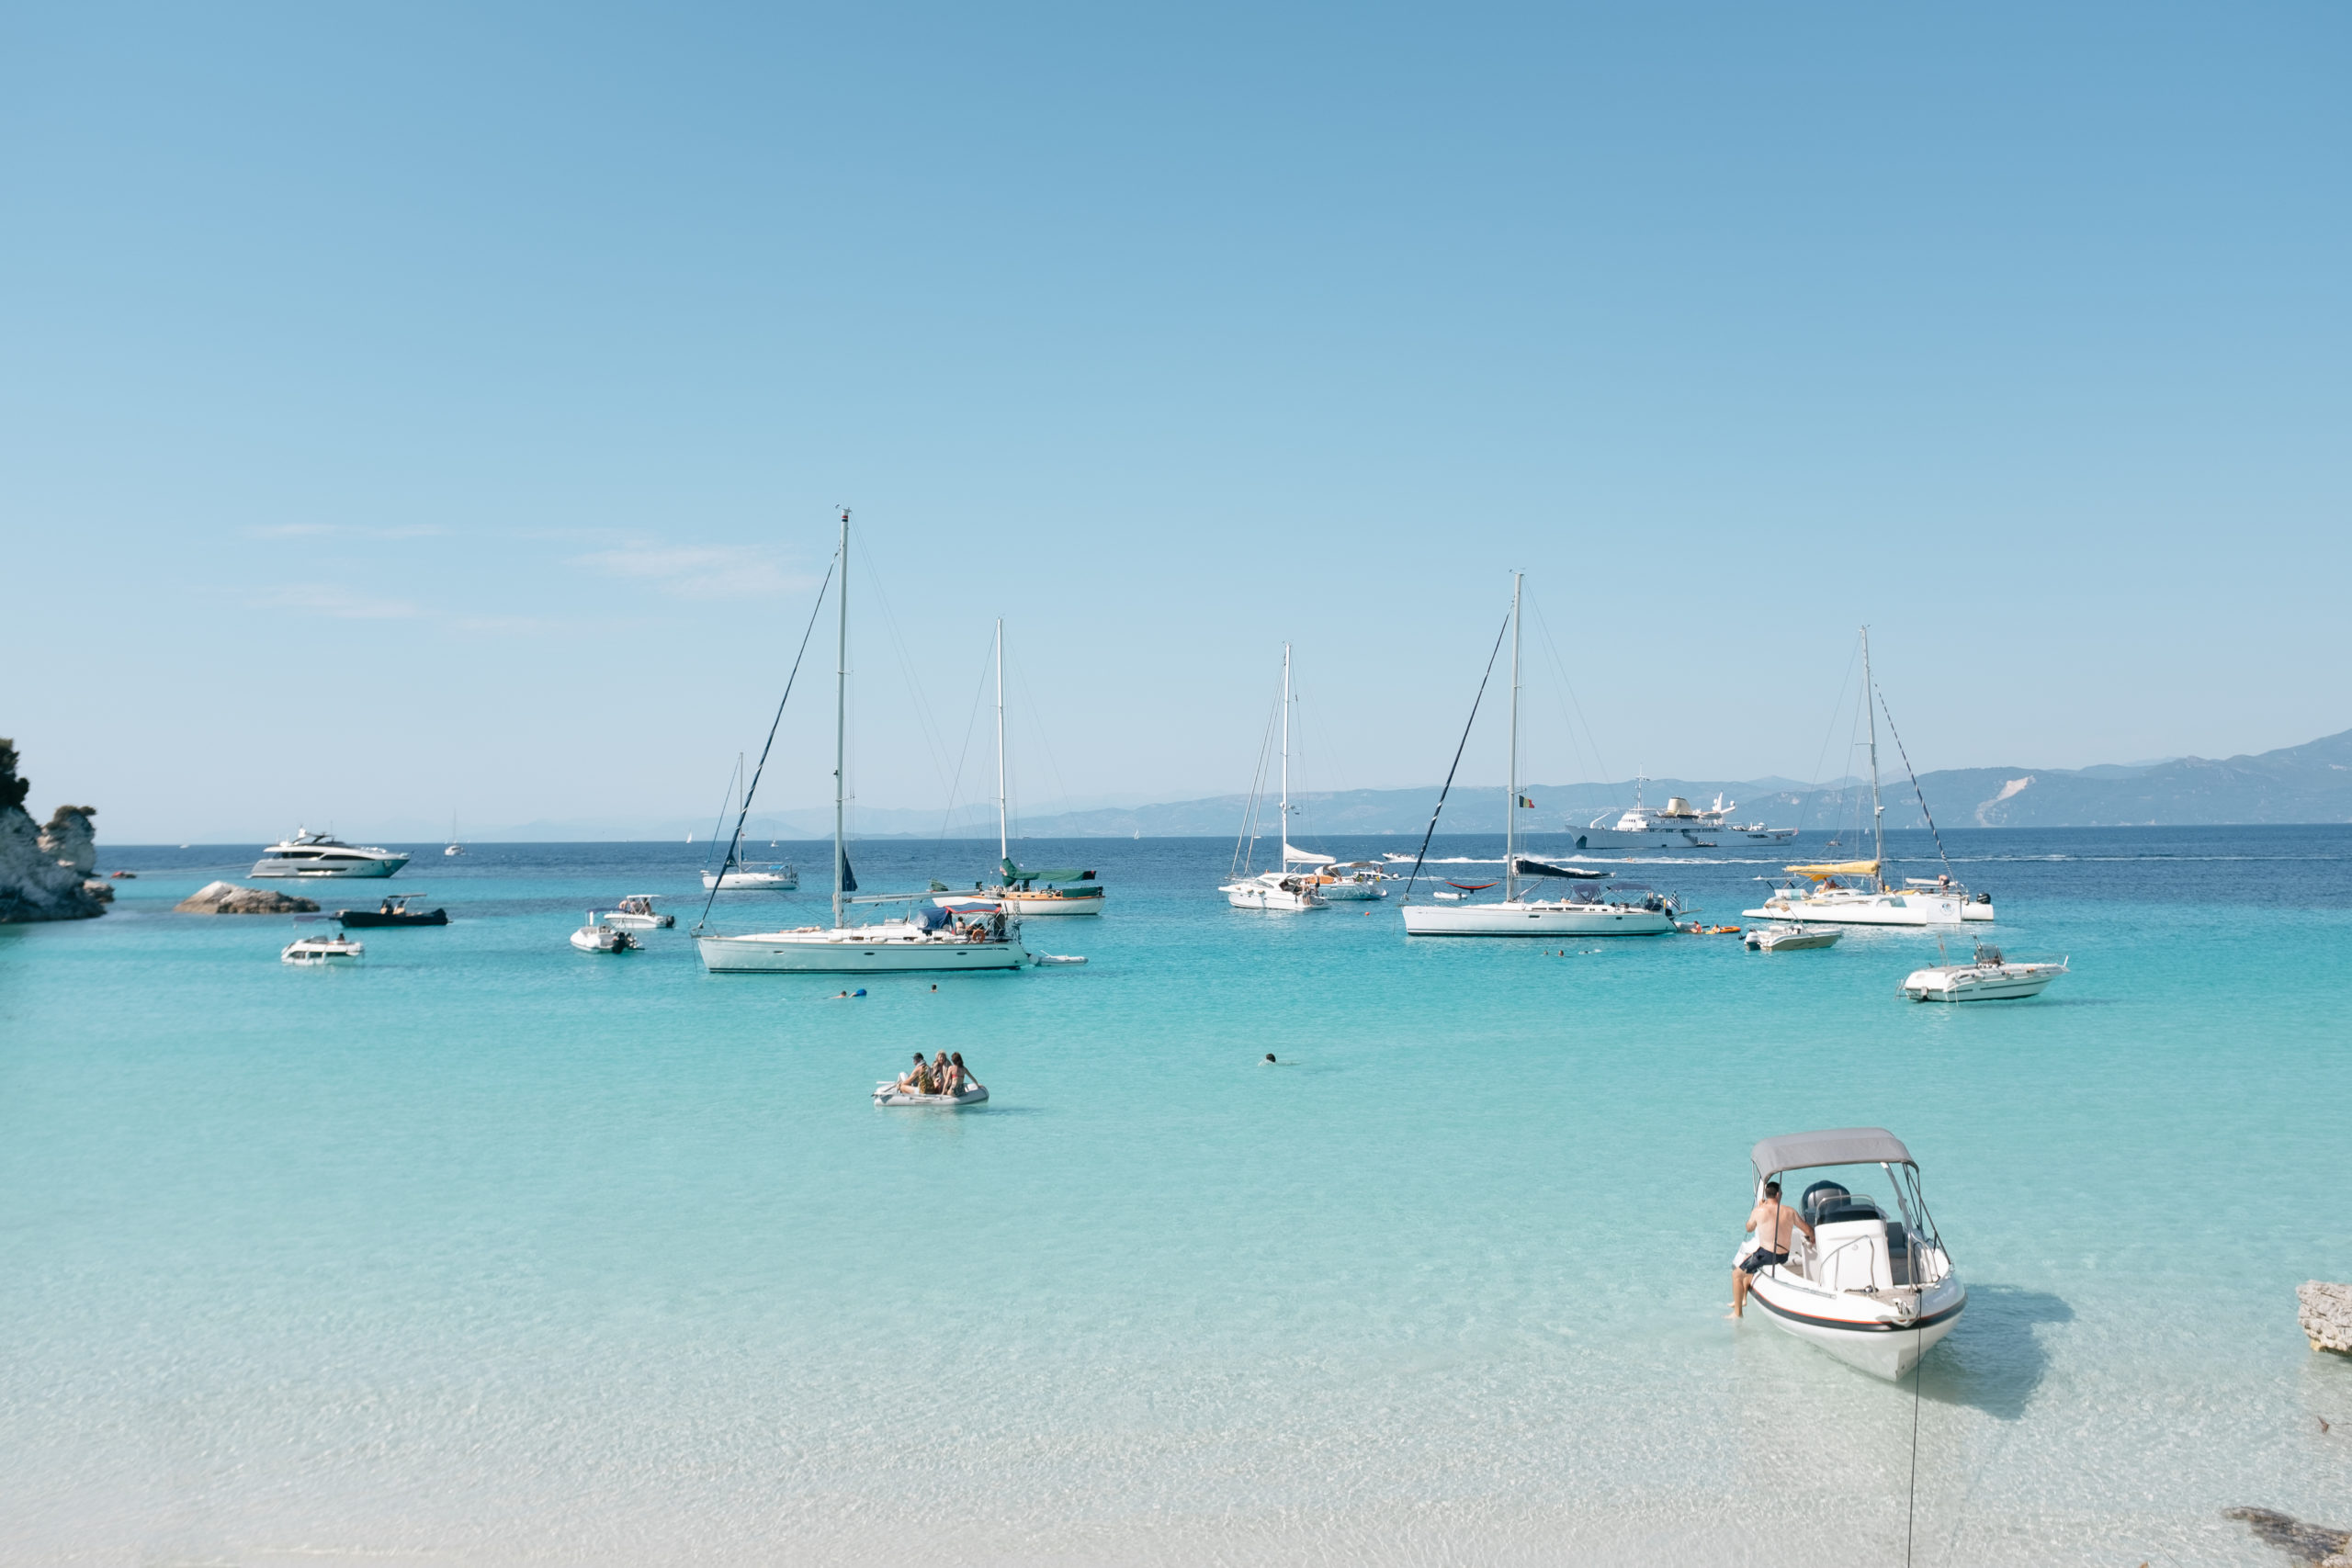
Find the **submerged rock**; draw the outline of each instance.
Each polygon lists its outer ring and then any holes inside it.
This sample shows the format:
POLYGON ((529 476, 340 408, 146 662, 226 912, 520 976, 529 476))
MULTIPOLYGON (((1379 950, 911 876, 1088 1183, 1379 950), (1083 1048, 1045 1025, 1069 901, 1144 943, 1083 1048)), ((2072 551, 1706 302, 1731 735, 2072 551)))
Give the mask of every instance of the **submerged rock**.
POLYGON ((2247 1523, 2257 1539, 2288 1553, 2294 1561, 2322 1568, 2337 1568, 2340 1563, 2352 1562, 2352 1532, 2307 1523, 2274 1510, 2256 1507, 2235 1507, 2223 1510, 2223 1517, 2247 1523))
POLYGON ((85 886, 96 860, 90 822, 93 807, 60 807, 47 829, 39 829, 22 807, 30 784, 17 773, 17 753, 12 741, 0 739, 0 923, 84 919, 104 914, 107 903, 85 886))
POLYGON ((268 889, 249 888, 226 881, 214 881, 175 906, 175 913, 240 915, 317 912, 321 906, 315 901, 268 889))
POLYGON ((2314 1350, 2327 1350, 2352 1355, 2352 1284, 2310 1280, 2298 1287, 2299 1320, 2314 1350))

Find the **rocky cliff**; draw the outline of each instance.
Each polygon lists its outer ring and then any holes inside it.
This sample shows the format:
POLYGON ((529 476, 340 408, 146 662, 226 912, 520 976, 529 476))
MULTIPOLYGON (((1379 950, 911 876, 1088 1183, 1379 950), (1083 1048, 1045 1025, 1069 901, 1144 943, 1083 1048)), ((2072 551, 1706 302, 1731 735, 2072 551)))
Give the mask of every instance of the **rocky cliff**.
POLYGON ((95 807, 60 807, 46 829, 39 828, 22 807, 30 784, 17 773, 17 753, 12 741, 0 739, 0 923, 82 919, 103 914, 112 889, 91 880, 96 857, 91 820, 95 807))

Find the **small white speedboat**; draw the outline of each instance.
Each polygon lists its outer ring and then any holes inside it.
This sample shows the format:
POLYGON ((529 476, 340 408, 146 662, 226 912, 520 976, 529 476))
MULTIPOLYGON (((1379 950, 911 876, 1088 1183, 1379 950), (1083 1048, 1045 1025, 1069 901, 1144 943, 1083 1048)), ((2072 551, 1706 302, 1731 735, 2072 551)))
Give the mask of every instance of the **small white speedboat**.
POLYGON ((921 1094, 901 1089, 895 1080, 878 1084, 872 1097, 876 1107, 906 1108, 956 1109, 987 1101, 989 1094, 985 1087, 977 1083, 956 1094, 921 1094))
POLYGON ((300 965, 345 964, 357 962, 364 954, 364 944, 339 933, 331 935, 299 937, 281 951, 282 963, 300 965))
POLYGON ((625 897, 614 909, 605 916, 605 924, 625 931, 638 931, 673 928, 675 923, 675 916, 655 911, 652 900, 657 896, 639 894, 625 897))
MULTIPOLYGON (((1865 1371, 1898 1381, 1955 1325, 1967 1298, 1924 1202, 1917 1168, 1903 1143, 1883 1128, 1854 1128, 1800 1134, 1762 1140, 1751 1151, 1758 1203, 1766 1182, 1793 1172, 1829 1167, 1877 1165, 1886 1176, 1894 1203, 1892 1210, 1833 1179, 1815 1180, 1792 1206, 1814 1227, 1813 1239, 1793 1229, 1788 1260, 1755 1270, 1749 1294, 1776 1325, 1865 1371)), ((1736 1267, 1757 1248, 1752 1235, 1734 1257, 1736 1267)))
POLYGON ((1082 965, 1088 962, 1087 956, 1081 955, 1055 954, 1034 951, 1031 955, 1033 964, 1038 965, 1082 965))
POLYGON ((637 948, 639 944, 630 932, 603 922, 598 911, 587 911, 587 924, 573 932, 570 939, 571 944, 580 951, 592 953, 618 953, 637 948))
POLYGON ((1743 939, 1748 950, 1768 953, 1832 947, 1843 933, 1834 927, 1780 922, 1748 931, 1743 939))
POLYGON ((2007 961, 1998 947, 1979 943, 1973 964, 1928 967, 1915 971, 1903 981, 1901 991, 1912 1000, 1953 1002, 2023 998, 2036 996, 2068 970, 2067 961, 2007 961))

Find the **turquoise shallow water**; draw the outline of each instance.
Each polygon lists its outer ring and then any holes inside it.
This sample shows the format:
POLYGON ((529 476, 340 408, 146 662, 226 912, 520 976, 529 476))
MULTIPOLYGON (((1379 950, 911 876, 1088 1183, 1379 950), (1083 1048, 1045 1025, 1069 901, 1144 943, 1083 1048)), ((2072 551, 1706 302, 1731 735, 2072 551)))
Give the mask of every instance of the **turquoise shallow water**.
MULTIPOLYGON (((107 850, 105 863, 147 867, 102 921, 0 931, 0 1559, 11 1562, 1895 1562, 1946 1563, 2278 1562, 2219 1511, 2247 1504, 2352 1526, 2352 1362, 2310 1353, 2292 1320, 2300 1280, 2352 1277, 2350 829, 1952 834, 1967 878, 1999 897, 2006 947, 2071 953, 2076 972, 2040 1002, 1949 1009, 1904 1003, 1893 989, 1933 938, 1859 931, 1830 953, 1752 956, 1729 938, 1538 946, 1402 941, 1391 906, 1282 919, 1229 912, 1211 890, 1227 849, 1193 840, 1079 846, 1113 889, 1103 919, 1031 924, 1035 945, 1090 955, 1084 968, 870 983, 862 1001, 826 1001, 838 981, 706 977, 675 932, 616 960, 564 945, 583 908, 650 889, 692 920, 695 852, 676 846, 489 846, 455 865, 422 859, 394 883, 450 907, 447 931, 370 931, 362 968, 301 973, 277 963, 288 921, 173 917, 169 903, 252 853, 107 850), (1913 1499, 1913 1399, 1764 1325, 1720 1321, 1757 1136, 1882 1122, 1910 1142, 1973 1301, 1921 1382, 1913 1499), (994 1093, 987 1110, 949 1116, 876 1112, 865 1096, 913 1049, 962 1048, 994 1093)), ((986 851, 876 841, 857 852, 868 886, 978 874, 986 851)), ((1735 920, 1762 864, 1682 864, 1637 873, 1735 920)))

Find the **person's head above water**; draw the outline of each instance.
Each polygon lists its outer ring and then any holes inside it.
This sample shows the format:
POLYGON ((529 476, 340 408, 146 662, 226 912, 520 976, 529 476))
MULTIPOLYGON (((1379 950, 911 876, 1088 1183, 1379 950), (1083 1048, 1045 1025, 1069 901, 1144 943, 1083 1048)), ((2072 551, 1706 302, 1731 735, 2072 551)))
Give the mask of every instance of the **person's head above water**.
POLYGON ((1277 1060, 1275 1055, 1272 1053, 1267 1053, 1262 1060, 1269 1064, 1275 1064, 1277 1060))

